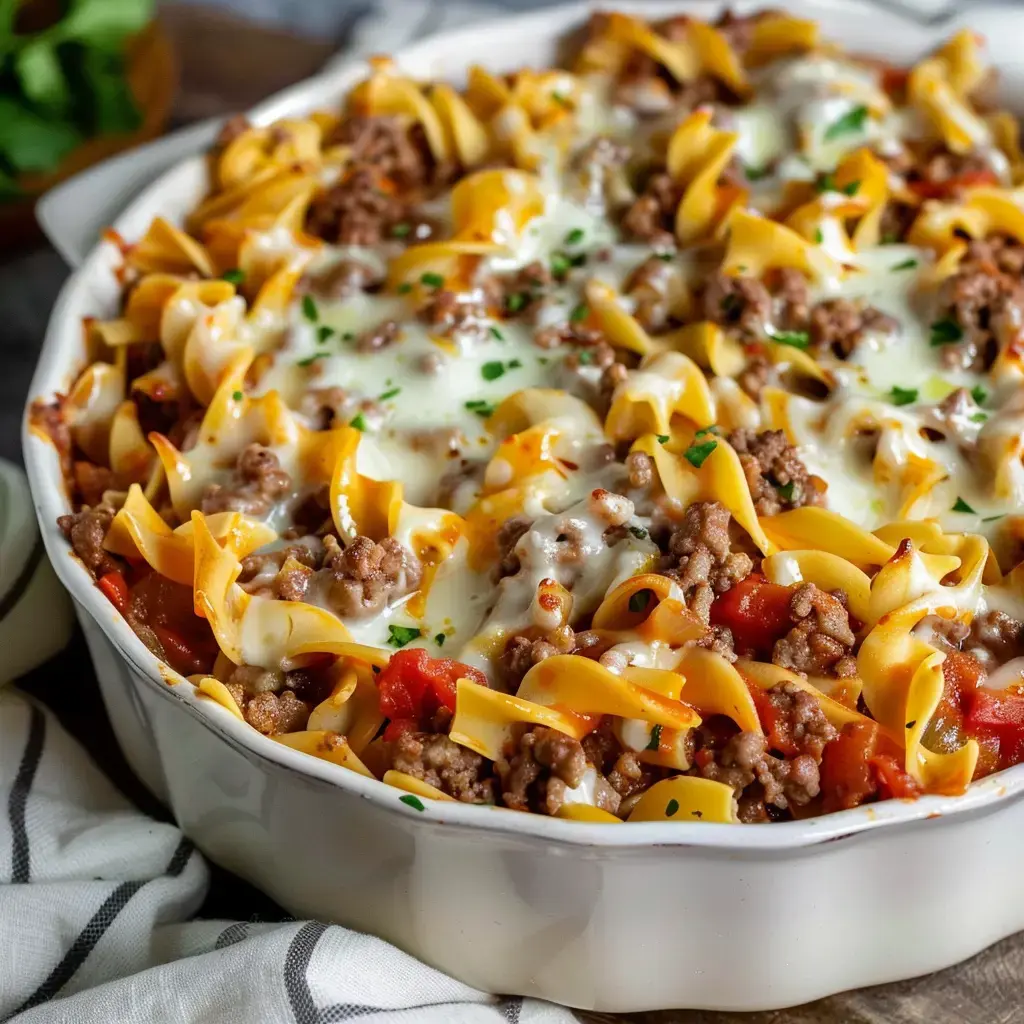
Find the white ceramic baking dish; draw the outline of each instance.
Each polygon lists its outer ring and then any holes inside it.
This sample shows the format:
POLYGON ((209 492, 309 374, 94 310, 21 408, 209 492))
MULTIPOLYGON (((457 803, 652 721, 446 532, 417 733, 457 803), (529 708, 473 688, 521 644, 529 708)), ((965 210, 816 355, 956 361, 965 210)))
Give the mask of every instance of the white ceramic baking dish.
MULTIPOLYGON (((378 935, 480 989, 539 997, 608 1012, 680 1007, 750 1010, 788 1006, 840 991, 926 973, 957 962, 1024 926, 1024 877, 1017 860, 1024 824, 1024 765, 982 781, 962 797, 890 802, 801 822, 756 826, 674 823, 588 825, 498 809, 429 802, 422 813, 399 802, 399 791, 276 744, 242 724, 156 661, 90 581, 54 524, 67 504, 53 448, 25 429, 25 457, 47 552, 75 602, 118 741, 136 772, 208 856, 255 883, 293 914, 337 921, 378 935)), ((476 26, 418 43, 397 56, 413 75, 457 78, 471 60, 502 70, 551 60, 559 38, 586 16, 587 6, 574 6, 476 26)), ((83 360, 81 317, 113 314, 117 301, 114 246, 100 245, 67 283, 54 310, 31 395, 48 396, 67 387, 83 360)), ((821 20, 826 34, 854 51, 911 61, 951 30, 951 22, 933 27, 850 0, 796 1, 791 8, 821 20)), ((204 190, 203 162, 195 157, 158 179, 115 223, 123 236, 137 238, 155 214, 181 218, 204 190)), ((1024 36, 1024 11, 970 5, 968 24, 986 34, 1009 96, 1024 95, 1024 67, 1017 63, 1017 41, 1024 36)), ((253 112, 259 123, 335 103, 364 70, 348 65, 292 89, 253 112)), ((664 16, 673 4, 623 2, 615 7, 664 16)), ((713 17, 722 4, 696 1, 686 11, 713 17)))

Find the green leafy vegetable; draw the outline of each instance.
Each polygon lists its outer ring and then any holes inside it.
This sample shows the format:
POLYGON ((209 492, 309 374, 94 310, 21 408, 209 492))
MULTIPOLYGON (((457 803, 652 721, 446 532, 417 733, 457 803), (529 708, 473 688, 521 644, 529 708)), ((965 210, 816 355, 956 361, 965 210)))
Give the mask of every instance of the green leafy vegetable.
POLYGON ((503 376, 506 371, 505 365, 500 361, 488 361, 481 366, 481 374, 484 379, 488 381, 493 381, 503 376))
POLYGON ((569 318, 571 323, 579 323, 586 319, 589 313, 588 306, 584 303, 579 303, 572 311, 569 318))
POLYGON ((232 395, 233 400, 237 402, 242 401, 243 397, 243 392, 239 391, 235 391, 232 395))
POLYGON ((648 532, 645 528, 638 526, 630 526, 628 529, 631 535, 638 539, 645 539, 649 536, 648 532))
POLYGON ((776 485, 775 488, 778 494, 783 501, 792 502, 795 489, 795 481, 791 481, 784 485, 776 485))
POLYGON ((660 435, 656 435, 656 438, 660 444, 665 445, 670 439, 670 435, 662 435, 658 434, 660 435))
POLYGON ((934 322, 931 327, 930 345, 935 347, 960 341, 963 336, 963 332, 959 324, 949 316, 934 322))
POLYGON ((221 275, 222 279, 233 285, 238 286, 245 282, 245 273, 241 269, 235 268, 226 271, 221 275))
POLYGON ((893 266, 890 271, 902 271, 916 268, 918 265, 918 260, 911 258, 893 266))
POLYGON ((425 272, 420 279, 421 283, 426 286, 437 289, 443 287, 445 280, 443 276, 434 272, 425 272))
POLYGON ((957 497, 956 501, 952 508, 952 511, 970 514, 975 514, 975 510, 960 497, 957 497))
POLYGON ((644 749, 648 751, 656 751, 659 749, 662 730, 662 726, 659 724, 655 724, 652 729, 650 736, 650 741, 644 749))
POLYGON ((866 105, 858 105, 829 125, 824 134, 824 140, 828 142, 849 134, 862 132, 869 113, 866 105))
POLYGON ((665 812, 666 817, 672 818, 679 810, 679 804, 677 800, 673 798, 668 801, 665 812))
POLYGON ((303 315, 309 322, 316 322, 319 318, 319 313, 318 308, 313 298, 309 295, 305 295, 302 299, 301 307, 303 315))
POLYGON ((503 334, 499 328, 495 326, 491 326, 489 330, 492 337, 499 342, 503 342, 505 338, 503 334))
POLYGON ((483 418, 487 418, 493 415, 495 408, 494 404, 483 400, 470 400, 465 402, 465 408, 470 411, 483 418))
POLYGON ((980 385, 976 385, 971 389, 970 393, 975 403, 980 406, 984 404, 988 397, 988 391, 980 385))
POLYGON ((361 432, 365 432, 367 429, 367 425, 363 413, 358 413, 349 423, 350 426, 361 432))
POLYGON ((567 233, 564 240, 566 245, 573 246, 579 245, 584 240, 585 234, 582 228, 574 228, 567 233))
POLYGON ((807 350, 810 343, 810 338, 808 332, 798 331, 778 331, 771 335, 771 339, 777 343, 802 350, 807 350))
POLYGON ((383 392, 379 397, 378 401, 386 401, 398 395, 401 391, 401 387, 395 387, 383 392))
POLYGON ((713 451, 717 448, 718 442, 714 440, 709 440, 705 442, 692 444, 684 453, 684 457, 696 468, 700 468, 713 451))
POLYGON ((434 637, 434 643, 439 647, 443 647, 444 644, 447 638, 445 633, 441 632, 442 633, 437 633, 434 637))
POLYGON ((417 811, 421 812, 425 812, 425 807, 421 800, 416 796, 412 794, 405 794, 399 798, 400 802, 412 808, 417 811))
POLYGON ((890 399, 894 405, 901 406, 911 404, 917 400, 919 393, 918 389, 905 389, 895 385, 890 392, 890 399))
POLYGON ((316 334, 318 343, 324 343, 330 339, 335 332, 333 328, 328 325, 319 325, 316 334))
POLYGON ((422 634, 421 630, 413 627, 388 625, 389 636, 387 642, 391 646, 401 648, 421 636, 422 634))

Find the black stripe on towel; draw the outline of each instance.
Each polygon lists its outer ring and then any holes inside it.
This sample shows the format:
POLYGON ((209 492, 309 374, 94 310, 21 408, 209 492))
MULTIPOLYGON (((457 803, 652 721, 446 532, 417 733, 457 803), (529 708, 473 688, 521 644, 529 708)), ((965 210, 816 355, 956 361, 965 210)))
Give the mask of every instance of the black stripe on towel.
POLYGON ((309 922, 302 926, 294 937, 288 949, 283 969, 285 989, 297 1024, 318 1024, 318 1012, 313 1000, 308 981, 307 972, 316 944, 328 927, 320 922, 309 922))
POLYGON ((31 864, 29 842, 25 819, 27 798, 40 762, 44 746, 46 721, 43 713, 37 706, 31 705, 28 737, 25 748, 8 800, 8 816, 12 837, 12 858, 10 878, 13 884, 24 884, 30 882, 31 864))
POLYGON ((44 551, 41 539, 37 538, 36 542, 26 563, 10 588, 0 599, 0 622, 4 619, 18 603, 28 588, 43 557, 44 551))

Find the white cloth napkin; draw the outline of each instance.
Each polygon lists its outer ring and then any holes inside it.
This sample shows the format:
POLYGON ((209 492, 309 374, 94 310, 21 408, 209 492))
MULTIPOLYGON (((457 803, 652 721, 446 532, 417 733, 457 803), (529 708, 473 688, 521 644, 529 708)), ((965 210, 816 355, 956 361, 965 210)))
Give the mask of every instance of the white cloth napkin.
MULTIPOLYGON (((203 857, 175 826, 154 821, 131 807, 49 712, 12 687, 0 689, 0 1021, 15 1020, 21 1024, 244 1024, 248 1022, 311 1024, 355 1020, 425 1024, 566 1024, 575 1019, 569 1011, 542 1002, 491 996, 453 980, 382 941, 338 927, 310 921, 269 924, 191 919, 202 904, 210 882, 203 857)), ((22 473, 0 461, 0 681, 40 664, 66 642, 71 610, 45 559, 38 563, 29 556, 39 542, 22 473), (12 615, 20 628, 3 630, 12 615)))

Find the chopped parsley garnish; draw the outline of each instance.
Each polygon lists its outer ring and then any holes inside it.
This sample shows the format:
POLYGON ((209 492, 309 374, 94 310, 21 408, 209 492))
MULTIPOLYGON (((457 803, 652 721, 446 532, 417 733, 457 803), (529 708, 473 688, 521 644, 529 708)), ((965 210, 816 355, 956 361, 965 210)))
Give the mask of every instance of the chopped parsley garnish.
POLYGON ((858 105, 829 125, 824 134, 824 139, 827 143, 848 134, 861 132, 869 113, 867 106, 863 105, 858 105))
POLYGON ((420 282, 427 287, 438 289, 443 287, 445 280, 443 276, 437 273, 428 271, 421 275, 420 282))
POLYGON ((880 240, 880 245, 888 245, 897 244, 899 241, 899 237, 896 233, 888 232, 883 234, 880 240))
POLYGON ((588 306, 584 303, 580 303, 571 311, 569 319, 571 323, 579 323, 586 319, 589 313, 588 306))
POLYGON ((782 500, 786 502, 791 502, 793 498, 795 487, 795 481, 791 481, 784 485, 775 485, 775 489, 782 500))
POLYGON ((665 811, 666 817, 672 818, 679 810, 679 804, 677 800, 673 798, 668 801, 665 811))
POLYGON ((911 404, 917 400, 919 393, 918 389, 907 389, 895 386, 891 389, 890 396, 890 400, 894 405, 901 406, 911 404))
POLYGON ((982 423, 987 421, 988 417, 987 413, 981 412, 970 415, 970 421, 974 423, 982 423))
POLYGON ((517 369, 522 367, 522 363, 518 358, 514 358, 508 362, 507 367, 509 369, 517 369))
POLYGON ((242 400, 244 396, 242 391, 235 391, 232 396, 233 400, 237 402, 242 400))
POLYGON ((815 243, 819 245, 823 243, 824 237, 822 229, 819 227, 815 232, 815 243))
POLYGON ((411 233, 412 227, 408 222, 400 222, 393 225, 390 230, 391 236, 399 238, 406 237, 411 233))
POLYGON ((815 190, 819 193, 835 191, 835 183, 832 173, 825 173, 818 178, 815 183, 815 190))
POLYGON ((489 332, 494 339, 500 342, 504 342, 505 338, 503 334, 499 328, 495 326, 491 326, 489 329, 489 332))
POLYGON ((994 522, 1003 519, 1005 516, 1005 514, 1001 514, 992 516, 983 518, 982 522, 987 523, 994 522))
POLYGON ((570 106, 570 100, 563 94, 554 90, 551 94, 551 98, 559 105, 566 108, 570 106))
POLYGON ((355 336, 353 332, 344 332, 342 335, 342 341, 349 342, 353 340, 355 336))
POLYGON ((401 387, 394 387, 382 393, 379 397, 378 401, 386 401, 397 396, 401 391, 401 387))
POLYGON ((913 269, 918 266, 918 262, 916 259, 910 258, 890 268, 893 272, 913 269))
POLYGON ((584 240, 585 232, 580 228, 576 228, 569 231, 566 235, 564 240, 566 245, 573 246, 579 245, 584 240))
POLYGON ((506 299, 506 308, 511 313, 517 313, 524 309, 529 302, 529 297, 526 293, 520 292, 515 292, 508 295, 506 299))
POLYGON ((481 368, 481 374, 484 379, 488 381, 492 381, 497 379, 504 375, 505 371, 505 367, 503 363, 499 361, 487 361, 481 368))
POLYGON ((302 312, 305 318, 311 322, 316 322, 319 318, 319 312, 316 303, 310 295, 305 295, 302 299, 302 312))
POLYGON ((661 252, 656 254, 658 259, 664 262, 671 262, 674 256, 674 252, 667 251, 665 252, 661 252))
POLYGON ((328 353, 324 352, 317 352, 310 356, 298 361, 297 365, 301 367, 307 367, 311 365, 319 359, 328 357, 328 353))
POLYGON ((628 603, 628 608, 630 612, 641 613, 647 609, 650 603, 652 595, 652 591, 644 589, 636 592, 630 596, 628 603))
POLYGON ((421 800, 416 796, 412 794, 405 794, 399 798, 399 801, 414 809, 421 812, 425 812, 425 807, 421 800))
POLYGON ((779 331, 769 336, 776 343, 802 350, 808 350, 810 343, 810 338, 808 332, 800 331, 779 331))
POLYGON ((854 180, 841 187, 839 191, 848 196, 854 196, 858 192, 861 185, 861 180, 854 180))
POLYGON ((559 252, 554 252, 551 256, 550 263, 552 274, 557 277, 561 277, 568 273, 572 265, 571 261, 566 254, 559 252))
POLYGON ((645 528, 638 526, 630 526, 628 529, 631 535, 637 539, 646 539, 648 536, 648 532, 645 528))
POLYGON ((744 303, 738 294, 731 292, 723 297, 720 302, 721 311, 732 320, 737 319, 742 312, 744 303))
POLYGON ((970 514, 976 514, 974 509, 959 496, 952 508, 952 511, 970 514))
POLYGON ((465 408, 470 411, 483 418, 487 418, 494 414, 495 407, 493 404, 484 400, 470 400, 465 402, 465 408))
POLYGON ((988 397, 988 392, 981 385, 977 385, 971 389, 970 393, 975 403, 980 406, 984 404, 988 397))
POLYGON ((745 176, 750 182, 761 180, 769 176, 771 172, 770 165, 764 165, 757 167, 744 164, 743 171, 745 176))
POLYGON ((698 438, 711 434, 720 434, 720 429, 717 424, 712 424, 695 432, 695 437, 698 438))
POLYGON ((221 276, 224 281, 236 286, 241 285, 245 280, 245 272, 238 268, 233 268, 224 272, 221 276))
POLYGON ((388 627, 389 636, 387 642, 390 645, 397 648, 401 648, 419 637, 423 634, 419 628, 390 625, 388 627))
POLYGON ((365 432, 367 429, 367 425, 364 417, 362 413, 358 413, 349 423, 349 425, 361 432, 365 432))
POLYGON ((594 358, 594 354, 592 351, 584 349, 577 354, 577 359, 580 364, 584 365, 588 365, 592 363, 594 358))
POLYGON ((963 336, 963 331, 959 324, 949 316, 932 323, 931 328, 930 345, 935 347, 960 341, 963 336))
POLYGON ((692 444, 684 453, 684 456, 694 467, 699 469, 710 455, 717 447, 717 440, 709 440, 705 442, 692 444))
POLYGON ((447 638, 445 633, 441 633, 435 634, 434 639, 435 644, 439 647, 443 647, 445 642, 447 638))
POLYGON ((327 325, 319 325, 316 334, 318 343, 323 343, 329 340, 334 333, 334 329, 327 325))
POLYGON ((653 726, 650 735, 650 740, 644 749, 648 751, 655 751, 659 750, 662 727, 659 723, 653 726))
POLYGON ((403 282, 397 286, 397 292, 400 294, 409 294, 412 290, 412 284, 408 282, 403 282))
POLYGON ((670 439, 670 435, 662 435, 658 434, 660 435, 656 435, 656 438, 660 444, 665 445, 670 439))

